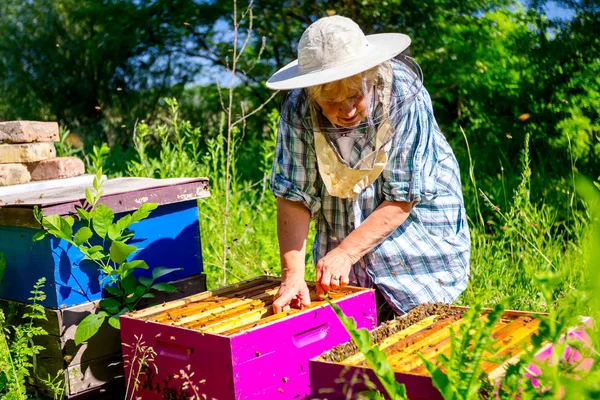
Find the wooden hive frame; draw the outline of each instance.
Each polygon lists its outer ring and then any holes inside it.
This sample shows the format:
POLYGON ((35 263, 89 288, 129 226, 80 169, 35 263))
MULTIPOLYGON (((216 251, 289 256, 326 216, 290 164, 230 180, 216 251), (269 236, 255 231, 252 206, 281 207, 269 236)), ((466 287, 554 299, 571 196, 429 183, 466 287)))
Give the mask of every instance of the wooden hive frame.
MULTIPOLYGON (((326 304, 326 302, 316 298, 313 283, 308 283, 311 294, 311 305, 303 310, 293 309, 275 315, 272 310, 273 299, 281 283, 281 277, 261 276, 237 284, 233 284, 213 291, 208 291, 179 300, 138 311, 128 314, 133 318, 224 336, 231 336, 273 323, 280 319, 326 304)), ((365 289, 348 286, 328 293, 332 301, 360 292, 365 289)))

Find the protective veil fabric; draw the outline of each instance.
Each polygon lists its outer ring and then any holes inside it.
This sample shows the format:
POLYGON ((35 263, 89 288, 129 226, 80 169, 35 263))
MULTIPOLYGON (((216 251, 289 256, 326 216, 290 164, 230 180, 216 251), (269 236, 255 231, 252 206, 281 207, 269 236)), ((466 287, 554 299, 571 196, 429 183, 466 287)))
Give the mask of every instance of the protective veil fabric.
POLYGON ((316 101, 310 98, 306 90, 300 89, 289 92, 282 102, 281 111, 281 119, 294 127, 313 132, 320 176, 329 194, 341 198, 353 198, 377 179, 386 165, 393 138, 397 131, 398 122, 402 120, 402 114, 408 111, 422 88, 422 76, 418 64, 408 56, 402 55, 380 65, 372 87, 367 87, 366 77, 363 77, 363 92, 367 97, 367 117, 353 128, 338 127, 329 122, 322 113, 316 101), (350 137, 355 139, 357 148, 361 155, 360 160, 352 165, 347 162, 348 144, 342 145, 340 138, 350 137), (396 68, 402 68, 409 78, 401 83, 395 82, 392 63, 396 63, 396 68), (391 121, 397 121, 394 125, 391 121))

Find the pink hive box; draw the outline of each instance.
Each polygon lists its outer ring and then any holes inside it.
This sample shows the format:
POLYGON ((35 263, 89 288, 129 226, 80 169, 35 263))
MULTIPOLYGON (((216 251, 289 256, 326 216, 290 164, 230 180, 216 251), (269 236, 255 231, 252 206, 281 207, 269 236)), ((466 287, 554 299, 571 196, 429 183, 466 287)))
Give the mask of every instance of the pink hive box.
MULTIPOLYGON (((442 395, 434 386, 427 370, 417 353, 435 363, 439 354, 443 353, 449 356, 450 348, 450 327, 456 332, 462 321, 462 313, 467 309, 454 306, 450 308, 456 310, 457 314, 439 318, 435 314, 427 317, 385 338, 379 346, 386 354, 398 382, 405 385, 410 400, 443 400, 442 395)), ((354 397, 358 393, 368 389, 365 381, 365 377, 383 393, 384 389, 361 353, 345 353, 336 349, 309 360, 310 379, 312 392, 309 399, 332 400, 343 400, 354 397), (341 361, 330 361, 331 353, 340 354, 341 361)), ((507 363, 516 362, 530 342, 531 338, 538 330, 540 314, 516 311, 506 311, 493 328, 492 335, 496 340, 496 356, 509 357, 507 363)), ((569 333, 570 339, 579 341, 588 346, 592 344, 584 331, 591 326, 591 317, 582 317, 580 326, 573 328, 569 333)), ((484 371, 493 383, 504 375, 507 364, 499 365, 488 359, 481 364, 484 371)), ((590 369, 592 359, 584 360, 574 348, 567 346, 563 359, 583 369, 590 369)), ((535 356, 535 361, 545 361, 552 353, 552 344, 546 344, 535 356)), ((529 369, 533 372, 529 377, 536 386, 536 373, 540 372, 537 366, 532 364, 529 369)))
MULTIPOLYGON (((136 399, 187 399, 196 394, 200 398, 223 400, 260 399, 305 399, 310 393, 308 360, 337 345, 349 340, 349 336, 331 308, 325 303, 314 298, 310 307, 304 310, 293 310, 275 315, 272 311, 272 301, 280 283, 279 278, 259 277, 210 292, 206 292, 129 314, 121 317, 121 335, 128 391, 136 399), (140 371, 139 362, 145 355, 150 357, 148 365, 140 371)), ((348 315, 355 319, 359 328, 371 329, 377 325, 375 295, 372 289, 346 287, 329 293, 330 298, 348 315)), ((314 297, 314 284, 309 286, 314 297)))

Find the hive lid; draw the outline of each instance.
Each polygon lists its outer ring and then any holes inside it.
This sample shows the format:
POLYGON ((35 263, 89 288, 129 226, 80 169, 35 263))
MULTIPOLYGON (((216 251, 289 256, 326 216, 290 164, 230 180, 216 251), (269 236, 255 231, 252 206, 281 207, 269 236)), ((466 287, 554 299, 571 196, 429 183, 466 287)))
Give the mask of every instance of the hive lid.
MULTIPOLYGON (((183 178, 163 179, 141 178, 116 178, 105 181, 102 186, 103 194, 99 202, 111 208, 116 214, 136 210, 145 202, 153 202, 162 205, 202 198, 210 196, 207 178, 183 178)), ((69 184, 40 187, 36 186, 20 192, 8 192, 0 197, 0 225, 26 226, 39 227, 33 217, 32 210, 35 206, 39 207, 45 215, 55 214, 64 215, 76 215, 76 208, 86 206, 85 194, 86 188, 91 188, 91 182, 85 179, 73 180, 64 180, 69 184)))
MULTIPOLYGON (((316 298, 314 284, 308 284, 311 295, 311 306, 302 310, 294 309, 274 315, 272 309, 273 298, 280 286, 281 279, 277 277, 262 276, 212 291, 202 293, 128 314, 129 317, 198 331, 225 336, 232 336, 270 324, 281 319, 308 312, 312 309, 328 305, 325 301, 320 301, 316 298)), ((372 289, 347 286, 327 293, 329 297, 335 302, 372 289)))

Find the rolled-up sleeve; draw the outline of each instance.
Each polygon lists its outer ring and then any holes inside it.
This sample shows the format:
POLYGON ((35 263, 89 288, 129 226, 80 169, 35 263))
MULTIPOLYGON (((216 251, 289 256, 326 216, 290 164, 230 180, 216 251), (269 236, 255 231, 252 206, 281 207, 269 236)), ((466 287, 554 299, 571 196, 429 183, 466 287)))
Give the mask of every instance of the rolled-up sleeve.
POLYGON ((281 120, 278 127, 277 140, 273 165, 270 178, 270 189, 274 195, 291 201, 302 202, 309 210, 313 220, 321 208, 320 187, 317 164, 312 135, 305 131, 290 125, 281 120))
POLYGON ((437 155, 434 130, 439 129, 434 119, 428 94, 423 91, 417 98, 408 112, 395 123, 396 132, 389 155, 389 160, 382 174, 383 179, 382 192, 385 199, 389 201, 416 203, 431 200, 437 196, 436 178, 437 155))

